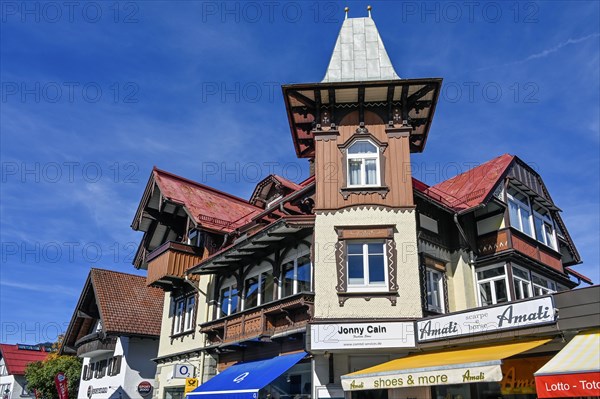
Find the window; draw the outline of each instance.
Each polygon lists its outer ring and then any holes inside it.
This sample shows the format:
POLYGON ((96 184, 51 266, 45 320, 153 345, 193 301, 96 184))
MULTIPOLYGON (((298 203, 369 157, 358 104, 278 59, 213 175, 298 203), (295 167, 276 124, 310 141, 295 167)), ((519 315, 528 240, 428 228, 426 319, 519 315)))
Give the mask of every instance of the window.
POLYGON ((531 210, 528 197, 519 191, 511 187, 508 191, 508 199, 509 213, 511 226, 532 237, 534 236, 532 223, 531 210))
POLYGON ((186 296, 175 300, 175 307, 172 333, 174 335, 194 331, 195 314, 196 304, 196 295, 188 295, 186 296))
POLYGON ((274 279, 270 270, 268 270, 247 278, 244 285, 244 309, 249 309, 263 304, 273 300, 274 286, 274 279))
POLYGON ((508 293, 508 283, 506 275, 505 266, 495 266, 479 269, 477 272, 477 277, 480 306, 486 306, 506 302, 510 299, 508 293))
POLYGON ((224 285, 221 289, 219 299, 219 317, 224 317, 230 315, 234 313, 238 310, 238 300, 239 302, 237 286, 233 285, 224 285))
POLYGON ((122 356, 115 356, 110 359, 109 358, 107 374, 110 376, 114 376, 119 374, 120 372, 121 362, 122 356))
POLYGON ((282 266, 282 276, 281 283, 282 281, 280 296, 282 298, 302 292, 311 292, 311 266, 309 254, 305 254, 286 262, 282 266))
POLYGON ((365 186, 380 186, 379 155, 379 148, 370 141, 366 140, 356 140, 347 150, 348 187, 365 186))
POLYGON ((427 306, 428 310, 441 313, 444 313, 443 288, 443 275, 440 271, 430 268, 426 268, 426 296, 427 306))
POLYGON ((387 290, 387 281, 386 262, 384 246, 384 242, 348 242, 347 247, 348 283, 348 287, 350 291, 373 290, 387 290))
POLYGON ((204 235, 201 231, 194 229, 193 229, 189 231, 188 236, 188 245, 199 247, 202 247, 204 243, 204 235))
POLYGON ((554 224, 550 214, 548 210, 536 204, 534 206, 534 223, 535 227, 536 239, 551 248, 556 249, 556 242, 554 224))
POLYGON ((529 274, 527 270, 514 266, 512 266, 513 281, 515 292, 516 300, 524 299, 532 297, 533 295, 529 274))
POLYGON ((556 292, 556 284, 552 281, 536 274, 532 273, 533 290, 535 296, 539 296, 548 294, 556 292))

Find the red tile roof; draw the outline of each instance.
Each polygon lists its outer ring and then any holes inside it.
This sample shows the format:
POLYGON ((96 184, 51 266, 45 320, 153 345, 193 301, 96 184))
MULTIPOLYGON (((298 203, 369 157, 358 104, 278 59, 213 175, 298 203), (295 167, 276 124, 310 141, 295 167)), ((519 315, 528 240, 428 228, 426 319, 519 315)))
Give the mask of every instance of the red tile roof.
POLYGON ((155 167, 153 171, 153 176, 161 191, 162 196, 176 203, 183 204, 196 223, 207 228, 222 231, 231 231, 249 222, 253 216, 259 213, 262 209, 254 206, 245 200, 227 193, 159 169, 155 167))
POLYGON ((108 334, 112 333, 130 335, 159 336, 162 316, 164 292, 160 289, 146 286, 146 277, 107 270, 92 268, 90 272, 90 277, 95 293, 98 307, 103 324, 103 330, 108 334))
MULTIPOLYGON (((430 187, 415 186, 415 188, 421 191, 442 203, 455 211, 465 211, 481 204, 490 197, 489 196, 510 165, 513 161, 515 157, 509 154, 504 154, 452 178, 430 187)), ((425 183, 418 182, 422 185, 425 183)))
POLYGON ((0 344, 0 356, 4 359, 8 373, 11 375, 24 375, 27 365, 33 362, 44 360, 50 353, 43 350, 38 351, 25 349, 19 349, 18 345, 4 344, 0 344))

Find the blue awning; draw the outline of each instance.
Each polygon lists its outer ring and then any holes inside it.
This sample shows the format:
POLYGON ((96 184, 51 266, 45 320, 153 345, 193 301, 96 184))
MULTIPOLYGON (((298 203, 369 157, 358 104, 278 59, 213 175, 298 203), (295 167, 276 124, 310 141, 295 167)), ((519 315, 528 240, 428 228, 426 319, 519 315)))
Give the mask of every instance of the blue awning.
POLYGON ((187 398, 202 399, 224 399, 225 397, 229 399, 254 399, 258 397, 258 391, 263 388, 288 370, 308 354, 304 352, 275 357, 264 360, 241 363, 236 364, 228 368, 191 392, 187 394, 187 398))

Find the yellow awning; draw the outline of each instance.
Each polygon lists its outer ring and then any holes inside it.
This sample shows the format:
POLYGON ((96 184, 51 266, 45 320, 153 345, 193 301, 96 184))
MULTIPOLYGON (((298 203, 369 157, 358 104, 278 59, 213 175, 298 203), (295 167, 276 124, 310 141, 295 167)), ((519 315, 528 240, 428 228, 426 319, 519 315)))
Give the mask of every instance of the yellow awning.
POLYGON ((494 381, 502 380, 501 360, 532 349, 547 343, 550 339, 532 341, 482 346, 483 347, 455 349, 428 353, 414 354, 342 376, 342 388, 347 391, 353 390, 384 389, 405 387, 454 384, 494 381))
POLYGON ((596 372, 600 371, 600 330, 596 330, 590 332, 578 334, 557 354, 539 370, 534 374, 538 376, 556 374, 566 374, 590 372, 596 372))

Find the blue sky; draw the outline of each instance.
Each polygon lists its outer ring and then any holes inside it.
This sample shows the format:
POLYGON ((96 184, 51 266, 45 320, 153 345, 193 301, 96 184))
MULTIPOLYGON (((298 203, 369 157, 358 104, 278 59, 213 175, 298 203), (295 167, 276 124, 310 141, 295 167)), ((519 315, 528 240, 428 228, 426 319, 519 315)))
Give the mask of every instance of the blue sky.
MULTIPOLYGON (((1 203, 0 342, 33 342, 56 339, 56 333, 67 326, 90 266, 135 273, 131 258, 141 236, 129 227, 153 165, 247 198, 260 178, 274 172, 297 181, 308 177, 307 161, 295 158, 280 88, 283 83, 314 82, 322 80, 344 15, 343 8, 348 4, 352 18, 366 15, 367 2, 180 2, 142 1, 70 3, 5 1, 1 5, 0 111, 2 180, 1 203)), ((585 262, 576 268, 599 283, 600 125, 600 14, 598 2, 475 2, 404 2, 372 2, 372 14, 397 72, 403 78, 442 77, 444 84, 425 152, 414 155, 414 176, 431 184, 506 152, 520 156, 542 175, 585 262)))

